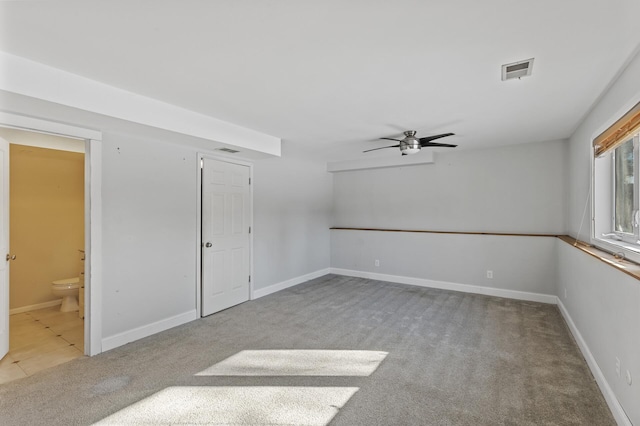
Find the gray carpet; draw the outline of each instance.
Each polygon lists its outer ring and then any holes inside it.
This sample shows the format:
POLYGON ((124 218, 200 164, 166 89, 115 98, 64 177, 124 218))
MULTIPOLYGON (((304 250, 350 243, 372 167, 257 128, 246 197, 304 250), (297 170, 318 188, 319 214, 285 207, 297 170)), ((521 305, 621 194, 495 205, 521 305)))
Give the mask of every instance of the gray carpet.
POLYGON ((102 420, 107 424, 291 424, 374 425, 610 425, 616 424, 556 306, 329 275, 124 346, 92 358, 85 358, 0 386, 0 425, 88 425, 102 420), (257 407, 273 407, 273 414, 257 421, 257 407), (306 354, 311 354, 315 364, 306 375, 306 354), (335 370, 330 365, 335 357, 347 359, 335 370), (294 365, 287 369, 287 350, 291 350, 294 365), (263 350, 268 361, 257 362, 263 350), (241 374, 248 367, 257 374, 241 374), (365 369, 362 363, 376 363, 365 369), (227 411, 237 417, 225 418, 227 411), (291 407, 300 407, 300 416, 291 407), (321 370, 333 371, 322 376, 321 370))

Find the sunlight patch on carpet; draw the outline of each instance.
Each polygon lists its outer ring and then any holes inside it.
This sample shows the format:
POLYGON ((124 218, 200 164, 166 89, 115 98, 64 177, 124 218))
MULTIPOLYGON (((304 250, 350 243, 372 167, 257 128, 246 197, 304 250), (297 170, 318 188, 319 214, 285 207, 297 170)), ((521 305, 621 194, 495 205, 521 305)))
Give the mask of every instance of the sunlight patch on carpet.
POLYGON ((328 424, 338 411, 360 389, 355 387, 204 387, 183 386, 167 388, 121 410, 94 424, 99 425, 162 425, 185 424, 212 425, 289 425, 324 426, 328 424))
POLYGON ((375 351, 347 350, 244 350, 196 374, 196 376, 368 376, 373 373, 388 354, 387 352, 375 351))

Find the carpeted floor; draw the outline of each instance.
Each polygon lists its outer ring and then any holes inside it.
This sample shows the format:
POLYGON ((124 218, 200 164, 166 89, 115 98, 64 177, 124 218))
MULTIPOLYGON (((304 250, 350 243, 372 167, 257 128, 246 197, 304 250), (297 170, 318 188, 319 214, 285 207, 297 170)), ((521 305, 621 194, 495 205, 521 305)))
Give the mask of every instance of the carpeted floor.
POLYGON ((338 276, 329 275, 89 358, 85 358, 0 386, 0 425, 88 425, 102 420, 101 424, 247 424, 412 425, 612 425, 616 424, 556 306, 338 276))

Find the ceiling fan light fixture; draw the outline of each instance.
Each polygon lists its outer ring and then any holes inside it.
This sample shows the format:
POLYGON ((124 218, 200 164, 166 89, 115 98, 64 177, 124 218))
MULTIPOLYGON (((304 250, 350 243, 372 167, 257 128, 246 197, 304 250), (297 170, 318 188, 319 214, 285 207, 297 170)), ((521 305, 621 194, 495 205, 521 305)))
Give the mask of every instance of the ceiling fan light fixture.
POLYGON ((400 143, 400 149, 403 155, 409 155, 417 153, 421 151, 421 145, 419 140, 415 136, 416 131, 409 131, 405 132, 405 137, 400 143))
POLYGON ((419 144, 417 146, 408 144, 401 144, 400 150, 403 155, 408 155, 415 154, 419 152, 420 152, 421 148, 419 144))

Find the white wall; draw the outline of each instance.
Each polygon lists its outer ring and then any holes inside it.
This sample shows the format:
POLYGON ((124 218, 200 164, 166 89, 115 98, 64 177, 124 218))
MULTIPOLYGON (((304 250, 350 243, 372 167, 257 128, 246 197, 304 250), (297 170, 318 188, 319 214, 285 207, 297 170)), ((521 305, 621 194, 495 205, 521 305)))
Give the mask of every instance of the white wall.
MULTIPOLYGON (((564 217, 563 187, 566 144, 563 140, 478 150, 448 151, 437 154, 435 164, 334 173, 334 227, 340 227, 540 234, 562 234, 565 228, 564 217)), ((473 286, 485 288, 460 288, 472 291, 487 292, 486 288, 508 291, 492 293, 517 297, 517 292, 549 296, 555 293, 555 238, 412 233, 395 233, 333 230, 331 242, 331 264, 333 268, 433 281, 432 286, 473 286), (493 271, 493 279, 487 279, 487 270, 493 271), (374 259, 380 260, 380 267, 374 267, 374 259)))
POLYGON ((436 153, 435 164, 334 173, 334 226, 345 227, 464 231, 561 234, 565 232, 565 215, 563 194, 564 168, 566 144, 563 140, 487 149, 451 151, 436 153))
POLYGON ((391 281, 530 300, 536 300, 548 303, 554 301, 556 237, 528 237, 390 232, 347 230, 331 230, 331 267, 344 271, 336 271, 349 275, 362 276, 391 281), (487 269, 493 272, 493 279, 487 278, 487 269), (379 267, 375 267, 375 260, 379 260, 379 267))
MULTIPOLYGON (((5 111, 102 131, 103 232, 102 329, 103 347, 111 348, 188 319, 195 315, 196 301, 197 213, 197 194, 198 152, 207 152, 207 141, 132 123, 11 93, 0 91, 0 103, 5 111)), ((329 266, 329 236, 332 178, 325 170, 325 164, 312 160, 305 154, 289 151, 285 158, 254 161, 254 288, 262 289, 318 271, 326 271, 329 266)))
MULTIPOLYGON (((197 150, 193 147, 119 135, 103 135, 104 274, 103 299, 104 337, 114 336, 195 310, 197 239, 197 150)), ((321 270, 329 268, 329 232, 331 205, 331 177, 324 169, 325 164, 298 157, 284 157, 255 161, 253 178, 254 204, 254 261, 253 289, 259 290, 321 270)))
POLYGON ((109 337, 142 326, 195 310, 197 238, 197 188, 196 184, 197 154, 192 148, 107 133, 103 137, 103 291, 103 337, 109 337))
POLYGON ((332 175, 326 172, 326 163, 312 160, 303 152, 298 152, 283 143, 283 157, 255 161, 254 168, 255 183, 254 188, 254 269, 255 275, 254 290, 263 289, 274 286, 289 280, 329 268, 329 260, 332 193, 332 175))
POLYGON ((598 380, 605 395, 617 399, 633 424, 640 424, 640 360, 640 284, 638 280, 621 272, 562 241, 558 241, 558 277, 559 297, 566 311, 591 355, 597 367, 594 376, 599 379, 598 368, 604 381, 598 380), (621 361, 621 376, 617 375, 615 369, 616 357, 621 361), (633 382, 628 386, 626 379, 626 370, 631 373, 633 382), (613 393, 607 393, 608 387, 613 393))
MULTIPOLYGON (((640 282, 568 246, 560 249, 558 289, 556 294, 560 295, 569 315, 593 356, 607 383, 633 423, 640 425, 640 345, 638 332, 640 325, 640 282), (629 368, 634 380, 631 387, 615 374, 615 357, 619 357, 624 372, 629 368), (562 297, 567 289, 567 298, 562 297)), ((568 207, 568 227, 570 235, 577 237, 586 203, 589 198, 585 221, 579 234, 580 239, 590 241, 590 172, 591 158, 590 145, 593 137, 629 109, 640 99, 640 56, 636 56, 619 78, 601 98, 571 137, 569 146, 568 207)))

